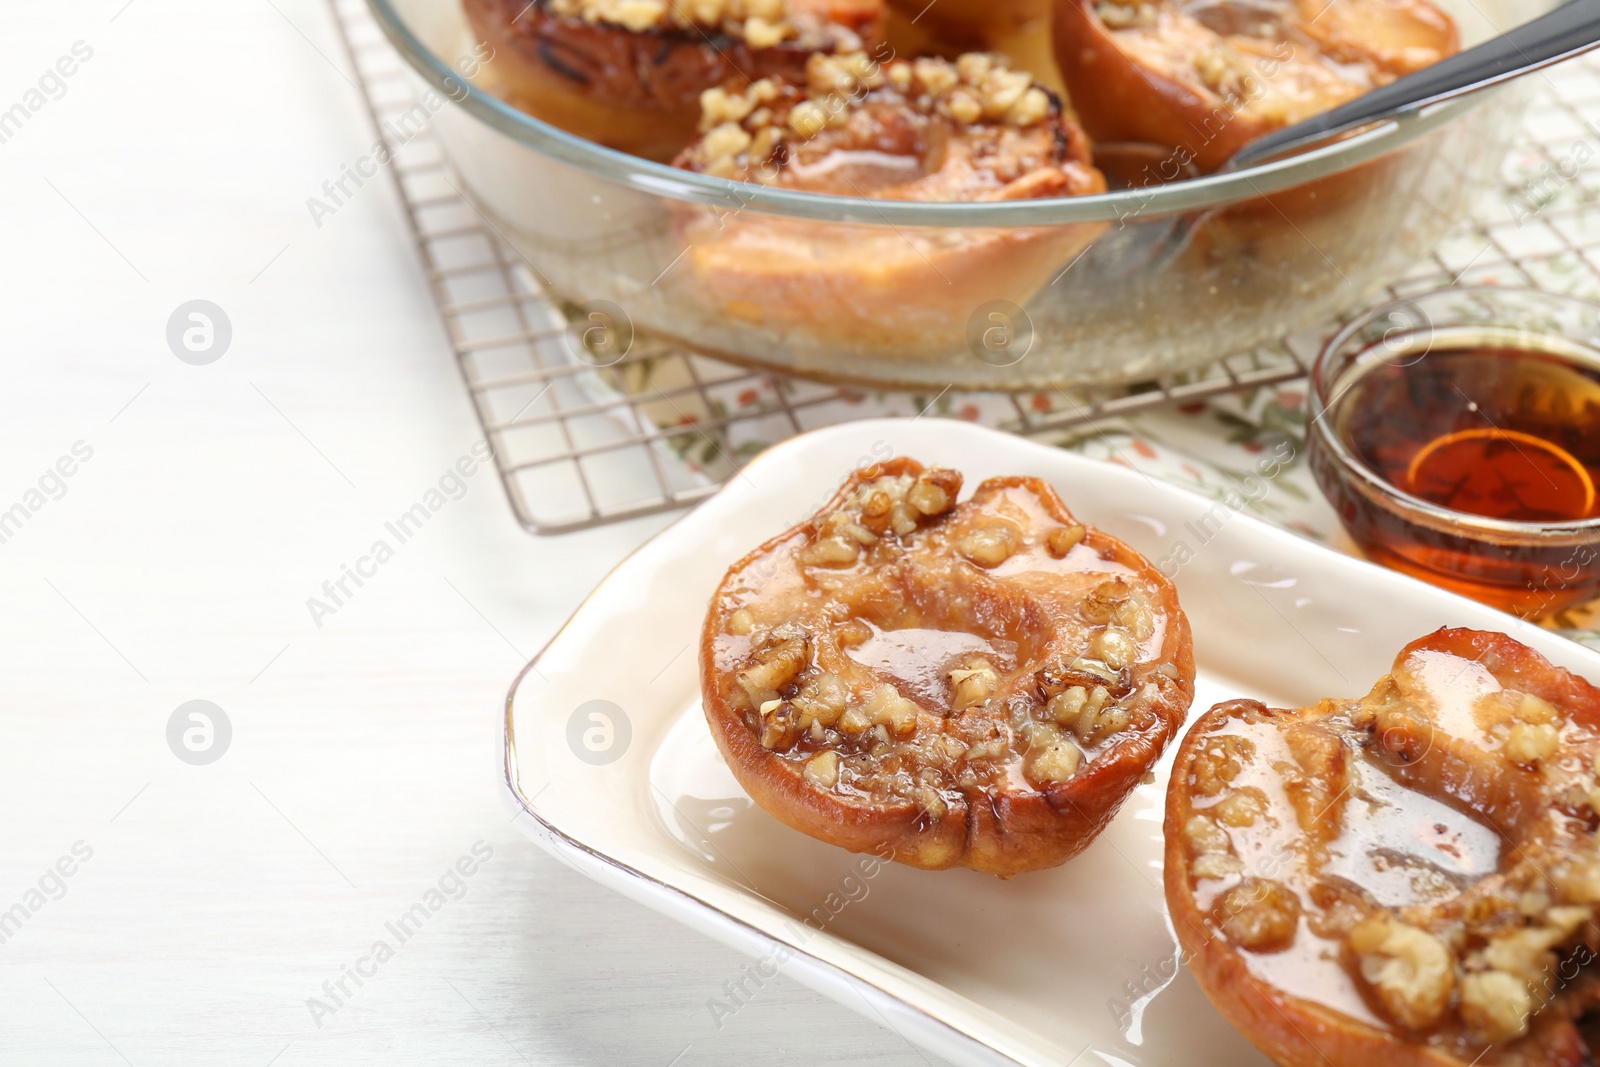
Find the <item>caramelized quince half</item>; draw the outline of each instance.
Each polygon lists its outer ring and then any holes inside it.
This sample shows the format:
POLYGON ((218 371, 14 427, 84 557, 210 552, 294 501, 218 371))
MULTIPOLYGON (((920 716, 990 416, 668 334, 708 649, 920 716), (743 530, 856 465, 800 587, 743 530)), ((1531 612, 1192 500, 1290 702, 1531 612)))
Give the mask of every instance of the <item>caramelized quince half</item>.
POLYGON ((1060 864, 1084 848, 1101 831, 1180 725, 1193 695, 1193 668, 1188 625, 1168 579, 1129 546, 1075 519, 1050 487, 1034 477, 994 478, 960 503, 961 474, 899 458, 854 473, 817 515, 762 545, 732 567, 712 599, 701 642, 702 701, 712 734, 738 780, 761 807, 796 830, 855 851, 872 851, 921 868, 967 867, 1005 877, 1060 864))
POLYGON ((1591 1065, 1586 1020, 1600 1010, 1600 982, 1592 964, 1600 947, 1600 815, 1600 690, 1503 634, 1445 628, 1404 648, 1389 673, 1360 699, 1330 699, 1293 711, 1242 700, 1220 704, 1201 717, 1179 748, 1167 797, 1165 883, 1169 908, 1189 965, 1213 1004, 1255 1045, 1284 1067, 1518 1067, 1591 1065))

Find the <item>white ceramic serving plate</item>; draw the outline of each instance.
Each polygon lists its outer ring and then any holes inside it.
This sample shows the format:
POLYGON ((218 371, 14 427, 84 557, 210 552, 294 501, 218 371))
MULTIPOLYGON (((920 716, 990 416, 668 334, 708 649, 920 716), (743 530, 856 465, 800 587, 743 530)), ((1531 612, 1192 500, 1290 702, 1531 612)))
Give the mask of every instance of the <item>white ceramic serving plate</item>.
POLYGON ((508 704, 505 774, 522 822, 548 850, 599 881, 754 957, 748 991, 777 968, 956 1064, 1240 1065, 1266 1063, 1211 1007, 1178 959, 1161 892, 1161 812, 1169 757, 1086 852, 1059 869, 1002 880, 968 871, 927 872, 870 861, 790 830, 754 806, 729 774, 708 734, 700 708, 696 645, 708 597, 732 561, 820 506, 851 469, 895 454, 960 469, 970 487, 996 474, 1034 474, 1055 485, 1076 515, 1162 562, 1193 552, 1175 578, 1194 632, 1198 713, 1226 697, 1247 696, 1294 708, 1326 695, 1360 694, 1387 670, 1401 645, 1445 624, 1506 631, 1568 668, 1600 680, 1600 655, 1499 612, 1331 550, 1130 470, 963 423, 921 419, 857 421, 799 436, 760 455, 719 493, 639 549, 607 578, 514 685, 508 704))

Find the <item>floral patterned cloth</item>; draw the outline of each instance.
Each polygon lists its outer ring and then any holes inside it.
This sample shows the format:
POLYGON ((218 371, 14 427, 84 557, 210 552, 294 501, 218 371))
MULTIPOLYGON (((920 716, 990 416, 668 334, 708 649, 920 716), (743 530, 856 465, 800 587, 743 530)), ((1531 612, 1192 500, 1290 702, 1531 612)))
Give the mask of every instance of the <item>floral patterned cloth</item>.
MULTIPOLYGON (((1304 459, 1306 388, 1303 379, 1193 403, 1172 403, 1080 427, 1036 434, 1036 439, 1104 461, 1118 463, 1216 499, 1233 492, 1251 514, 1303 536, 1359 556, 1311 476, 1304 459), (1260 492, 1263 459, 1287 459, 1273 465, 1267 491, 1260 492)), ((628 365, 626 378, 613 379, 607 388, 628 393, 645 416, 685 428, 669 440, 672 456, 712 482, 727 478, 738 463, 794 432, 777 389, 806 428, 866 417, 937 415, 1013 430, 1020 426, 1019 408, 1042 418, 1078 402, 1067 393, 1022 395, 946 392, 934 397, 903 393, 846 392, 784 378, 743 379, 736 388, 708 388, 709 410, 686 410, 682 402, 657 412, 647 396, 672 384, 662 378, 683 373, 673 358, 628 365), (702 420, 723 424, 726 447, 693 425, 702 420)), ((1600 650, 1600 601, 1586 607, 1559 613, 1543 624, 1600 650)))

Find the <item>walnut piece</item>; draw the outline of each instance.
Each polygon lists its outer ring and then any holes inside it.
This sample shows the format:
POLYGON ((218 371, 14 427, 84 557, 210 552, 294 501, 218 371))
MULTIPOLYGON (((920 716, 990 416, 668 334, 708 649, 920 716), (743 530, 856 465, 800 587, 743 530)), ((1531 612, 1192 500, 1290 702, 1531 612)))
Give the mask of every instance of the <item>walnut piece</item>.
POLYGON ((1396 1023, 1420 1031, 1438 1022, 1448 1007, 1455 983, 1453 955, 1448 945, 1436 936, 1385 914, 1377 914, 1358 924, 1349 934, 1348 944, 1359 960, 1359 974, 1370 986, 1387 1013, 1396 1023))
POLYGON ((1249 951, 1271 953, 1286 950, 1295 939, 1302 909, 1298 896, 1282 883, 1266 878, 1246 878, 1222 894, 1213 908, 1212 917, 1232 942, 1249 951))
POLYGON ((1510 1040, 1527 1032, 1530 1017, 1536 1005, 1526 983, 1521 979, 1500 970, 1464 974, 1460 984, 1459 1010, 1463 1021, 1483 1043, 1494 1044, 1510 1040))
POLYGON ((1007 524, 997 524, 979 528, 966 536, 956 546, 957 550, 970 561, 986 569, 995 567, 1006 561, 1015 551, 1018 539, 1014 528, 1007 524))

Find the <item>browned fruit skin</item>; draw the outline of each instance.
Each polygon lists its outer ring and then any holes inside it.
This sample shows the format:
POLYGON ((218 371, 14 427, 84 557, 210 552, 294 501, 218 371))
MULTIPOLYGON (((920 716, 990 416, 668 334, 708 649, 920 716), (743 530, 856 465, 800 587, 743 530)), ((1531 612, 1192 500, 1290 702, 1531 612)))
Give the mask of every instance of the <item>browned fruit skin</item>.
MULTIPOLYGON (((968 867, 1004 877, 1058 865, 1083 849, 1104 827, 1180 725, 1194 693, 1190 633, 1170 582, 1134 550, 1101 532, 1081 527, 1049 486, 1034 478, 991 479, 980 486, 970 501, 921 519, 905 544, 884 537, 849 567, 823 568, 822 581, 843 580, 863 593, 823 593, 796 557, 832 535, 829 516, 846 508, 862 487, 920 475, 960 481, 953 471, 926 471, 912 459, 897 458, 852 474, 835 497, 811 519, 765 543, 732 567, 711 601, 700 646, 703 705, 711 733, 736 777, 760 807, 800 832, 854 851, 873 852, 922 869, 968 867), (824 666, 836 671, 850 689, 850 708, 886 684, 903 697, 911 682, 850 660, 841 636, 864 618, 885 624, 881 632, 925 635, 929 629, 1019 637, 1015 662, 997 664, 996 686, 986 703, 955 712, 958 695, 916 700, 916 732, 894 744, 928 746, 969 729, 982 731, 1016 705, 1043 705, 1037 683, 1041 666, 1060 668, 1062 650, 1085 645, 1089 628, 1074 619, 1087 590, 1115 571, 1143 598, 1161 629, 1146 636, 1150 652, 1119 673, 1118 687, 1134 709, 1124 729, 1092 745, 1075 775, 1037 786, 1028 777, 1042 748, 1009 744, 995 765, 1010 767, 973 786, 947 788, 938 799, 888 797, 871 786, 823 787, 807 775, 807 763, 827 750, 850 752, 843 733, 797 752, 763 747, 761 715, 741 687, 740 672, 761 659, 757 642, 728 632, 738 611, 792 623, 808 634, 808 660, 800 678, 814 680, 824 666), (1020 501, 1035 517, 1010 556, 1021 569, 1048 556, 1063 572, 1019 569, 1020 578, 983 568, 948 547, 951 537, 970 547, 972 530, 1015 512, 1020 501), (1057 558, 1042 539, 1059 529, 1082 539, 1057 558), (897 630, 894 621, 919 624, 897 630)), ((799 678, 784 703, 798 699, 799 678)))
MULTIPOLYGON (((1286 1067, 1593 1067, 1590 1054, 1575 1022, 1600 1005, 1600 973, 1582 968, 1570 977, 1563 963, 1549 1003, 1531 1015, 1524 1035, 1485 1042, 1460 1019, 1460 971, 1450 1005, 1437 1023, 1411 1028, 1385 1016, 1384 1002, 1355 966, 1348 944, 1328 966, 1347 969, 1373 1019, 1364 1019, 1276 986, 1251 966, 1252 954, 1224 924, 1229 912, 1203 906, 1195 870, 1206 854, 1195 855, 1190 819, 1216 809, 1209 788, 1208 746, 1227 736, 1254 738, 1256 760, 1269 760, 1260 750, 1264 738, 1325 729, 1341 739, 1344 760, 1384 766, 1400 787, 1449 801, 1505 840, 1499 868, 1452 896, 1392 909, 1389 917, 1425 930, 1446 929, 1450 918, 1485 913, 1497 893, 1512 893, 1519 874, 1538 886, 1567 887, 1561 848, 1576 844, 1584 858, 1594 851, 1592 822, 1569 818, 1564 786, 1470 737, 1459 736, 1441 715, 1436 722, 1394 696, 1427 691, 1393 679, 1423 677, 1414 655, 1441 658, 1438 678, 1452 680, 1480 665, 1506 690, 1531 695, 1559 710, 1564 722, 1561 755, 1582 755, 1577 777, 1594 777, 1593 758, 1600 750, 1600 689, 1548 662, 1542 655, 1503 634, 1446 628, 1413 642, 1396 657, 1395 670, 1359 701, 1329 700, 1298 710, 1273 709, 1248 699, 1219 704, 1200 717, 1186 734, 1174 762, 1166 803, 1164 879, 1168 906, 1186 961, 1212 1004, 1259 1050, 1286 1067)), ((1269 803, 1262 817, 1288 827, 1277 864, 1265 863, 1273 880, 1295 886, 1305 900, 1306 857, 1341 833, 1347 853, 1359 832, 1342 822, 1344 797, 1312 806, 1313 820, 1329 819, 1329 836, 1306 830, 1280 800, 1269 803)), ((1600 939, 1592 917, 1573 935, 1580 954, 1593 961, 1600 939)), ((1490 918, 1504 935, 1541 919, 1520 914, 1490 918)), ((1315 929, 1307 912, 1297 926, 1297 946, 1315 929)), ((1237 877, 1257 880, 1257 852, 1237 877)), ((1357 777, 1349 777, 1347 795, 1369 796, 1357 777)), ((1284 949, 1270 946, 1253 954, 1257 960, 1284 949)), ((1236 771, 1232 783, 1260 781, 1236 771)), ((1276 775, 1296 766, 1284 760, 1273 770, 1276 775)), ((1274 973, 1294 973, 1289 959, 1274 973)), ((1212 900, 1226 901, 1224 888, 1212 900)))
POLYGON ((542 0, 462 0, 473 33, 494 50, 488 66, 511 104, 559 127, 612 148, 658 161, 667 161, 695 136, 700 116, 699 94, 732 78, 803 77, 807 57, 819 48, 871 46, 882 38, 883 11, 880 0, 803 0, 794 6, 807 26, 818 29, 814 40, 789 40, 772 47, 753 48, 741 39, 712 29, 668 28, 634 32, 620 26, 554 14, 542 0))
POLYGON ((1140 142, 1172 148, 1179 163, 1193 162, 1203 173, 1216 169, 1245 144, 1457 52, 1460 42, 1454 23, 1427 0, 1300 0, 1284 7, 1274 35, 1217 31, 1162 0, 1139 5, 1157 20, 1148 26, 1108 27, 1096 9, 1134 10, 1133 6, 1097 5, 1095 0, 1056 0, 1053 33, 1058 66, 1087 132, 1096 142, 1140 142), (1198 62, 1220 47, 1243 62, 1236 72, 1256 80, 1228 91, 1208 83, 1198 62))

